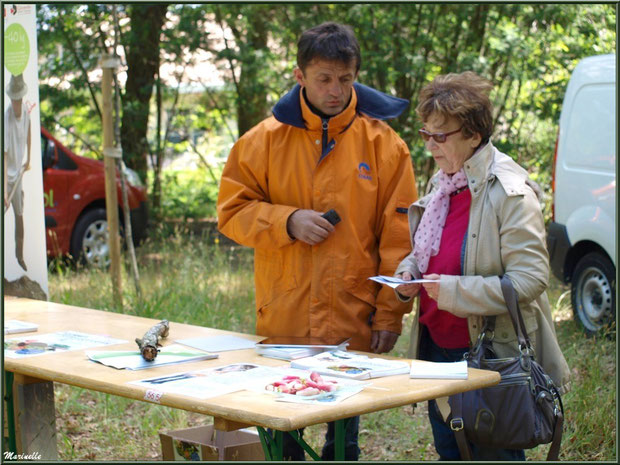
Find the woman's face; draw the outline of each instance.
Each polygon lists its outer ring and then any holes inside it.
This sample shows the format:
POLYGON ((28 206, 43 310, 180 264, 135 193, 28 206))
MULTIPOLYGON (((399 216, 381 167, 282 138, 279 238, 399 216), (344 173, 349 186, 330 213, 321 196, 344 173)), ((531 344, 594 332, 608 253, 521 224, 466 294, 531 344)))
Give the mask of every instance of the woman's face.
MULTIPOLYGON (((430 151, 437 165, 447 174, 454 174, 462 168, 466 160, 470 158, 481 141, 481 137, 479 133, 469 138, 464 138, 461 131, 455 133, 447 136, 446 141, 442 143, 436 142, 432 136, 425 143, 426 148, 430 151)), ((448 133, 459 129, 462 126, 458 119, 452 117, 444 118, 444 116, 436 113, 432 113, 428 120, 424 122, 424 129, 431 133, 448 133)))

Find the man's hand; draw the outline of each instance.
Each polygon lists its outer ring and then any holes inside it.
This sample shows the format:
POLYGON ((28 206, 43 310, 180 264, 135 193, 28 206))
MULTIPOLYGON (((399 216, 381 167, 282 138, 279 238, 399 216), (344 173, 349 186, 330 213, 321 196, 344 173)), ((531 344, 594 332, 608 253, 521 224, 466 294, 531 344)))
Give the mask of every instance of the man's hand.
MULTIPOLYGON (((406 297, 415 297, 419 292, 421 284, 417 283, 418 284, 405 284, 397 286, 395 289, 398 293, 406 297)), ((411 273, 407 272, 403 272, 399 277, 405 281, 409 281, 413 279, 411 273)))
POLYGON ((327 238, 329 234, 333 232, 335 228, 331 223, 321 216, 324 213, 311 210, 298 210, 289 216, 287 223, 287 231, 290 237, 312 245, 318 244, 327 238))
POLYGON ((388 352, 392 350, 398 338, 399 334, 389 331, 385 330, 381 330, 377 331, 373 330, 371 333, 371 350, 375 353, 384 353, 388 352))

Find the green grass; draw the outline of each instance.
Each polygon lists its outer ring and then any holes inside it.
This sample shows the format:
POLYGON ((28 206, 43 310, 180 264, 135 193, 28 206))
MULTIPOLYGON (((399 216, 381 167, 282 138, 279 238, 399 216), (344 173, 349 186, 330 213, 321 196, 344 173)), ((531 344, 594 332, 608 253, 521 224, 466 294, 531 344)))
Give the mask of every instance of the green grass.
MULTIPOLYGON (((116 308, 111 297, 111 280, 107 274, 97 270, 81 269, 75 270, 58 263, 50 265, 49 284, 51 301, 80 306, 243 332, 253 332, 255 322, 252 250, 213 244, 213 238, 190 236, 181 230, 170 236, 155 230, 154 237, 137 249, 143 297, 138 299, 126 264, 123 279, 123 309, 116 308)), ((161 460, 161 451, 158 432, 212 423, 211 417, 68 386, 55 384, 59 456, 61 460, 161 460)), ((574 461, 616 461, 616 334, 587 339, 572 319, 568 289, 553 279, 549 293, 559 340, 572 372, 572 390, 563 397, 566 418, 560 459, 574 461)), ((414 409, 409 406, 363 415, 360 426, 361 460, 437 460, 424 403, 414 409)), ((326 425, 316 425, 306 429, 305 438, 317 451, 322 445, 326 425)), ((404 317, 403 333, 391 355, 406 356, 409 340, 410 314, 404 317)), ((527 460, 544 460, 548 445, 526 451, 527 460)))

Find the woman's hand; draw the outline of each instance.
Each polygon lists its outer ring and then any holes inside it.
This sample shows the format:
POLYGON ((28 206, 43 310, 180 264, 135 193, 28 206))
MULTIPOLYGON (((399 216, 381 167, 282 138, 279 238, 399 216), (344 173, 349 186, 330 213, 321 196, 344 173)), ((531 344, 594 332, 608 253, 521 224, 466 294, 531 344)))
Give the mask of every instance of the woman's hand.
MULTIPOLYGON (((436 301, 438 300, 440 289, 440 282, 431 282, 429 283, 423 283, 424 288, 426 291, 428 296, 432 299, 436 301)), ((440 280, 440 274, 429 274, 422 277, 425 279, 436 280, 440 280)))
MULTIPOLYGON (((412 297, 416 296, 419 292, 421 286, 418 282, 418 284, 404 284, 396 287, 395 290, 400 294, 406 297, 412 297)), ((396 276, 406 281, 409 281, 413 279, 412 274, 408 272, 404 272, 396 276)))

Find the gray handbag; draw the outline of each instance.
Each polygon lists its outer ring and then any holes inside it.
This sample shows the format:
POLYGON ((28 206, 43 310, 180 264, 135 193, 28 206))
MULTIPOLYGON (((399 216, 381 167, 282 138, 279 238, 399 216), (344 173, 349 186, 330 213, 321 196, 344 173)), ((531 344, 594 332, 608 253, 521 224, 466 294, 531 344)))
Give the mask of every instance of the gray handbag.
POLYGON ((500 279, 502 290, 519 344, 520 356, 508 358, 497 358, 492 348, 492 335, 496 317, 485 317, 485 326, 474 348, 464 355, 469 367, 500 372, 501 380, 498 385, 457 394, 450 396, 451 415, 448 422, 456 437, 462 460, 473 460, 468 441, 480 447, 508 449, 528 449, 543 444, 552 443, 546 460, 558 460, 563 427, 563 407, 559 391, 552 380, 534 358, 534 352, 518 304, 517 294, 510 280, 504 276, 500 279))

